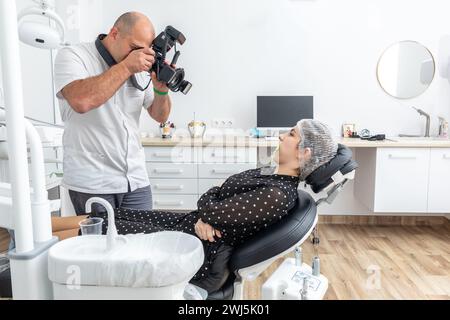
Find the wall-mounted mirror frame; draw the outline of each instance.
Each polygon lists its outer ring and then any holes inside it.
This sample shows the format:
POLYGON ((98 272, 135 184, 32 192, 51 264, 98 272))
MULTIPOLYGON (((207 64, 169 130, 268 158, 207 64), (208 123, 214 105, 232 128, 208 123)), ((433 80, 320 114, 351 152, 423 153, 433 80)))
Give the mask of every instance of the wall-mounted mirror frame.
POLYGON ((379 59, 377 66, 377 75, 378 83, 386 93, 395 98, 400 99, 411 99, 419 96, 425 92, 431 84, 435 76, 436 70, 436 63, 433 55, 429 49, 417 41, 407 40, 397 42, 389 46, 382 54, 379 59))

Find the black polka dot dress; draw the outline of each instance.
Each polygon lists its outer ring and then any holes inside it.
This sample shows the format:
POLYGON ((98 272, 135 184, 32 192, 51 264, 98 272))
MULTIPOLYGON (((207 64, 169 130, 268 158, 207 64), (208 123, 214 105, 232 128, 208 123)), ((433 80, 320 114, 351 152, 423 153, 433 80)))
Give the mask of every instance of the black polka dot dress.
MULTIPOLYGON (((197 203, 198 209, 186 214, 153 210, 135 210, 123 208, 115 209, 115 222, 119 234, 142 233, 150 233, 162 231, 179 231, 195 235, 194 227, 199 219, 222 232, 222 238, 215 238, 216 242, 203 241, 205 252, 205 260, 202 267, 193 279, 199 279, 209 276, 214 263, 214 257, 223 245, 233 247, 242 243, 260 231, 283 218, 294 205, 298 197, 297 190, 300 178, 292 176, 273 174, 274 168, 266 167, 247 171, 231 176, 219 187, 213 187, 200 197, 197 203)), ((105 222, 103 233, 107 232, 107 219, 104 215, 105 222)))

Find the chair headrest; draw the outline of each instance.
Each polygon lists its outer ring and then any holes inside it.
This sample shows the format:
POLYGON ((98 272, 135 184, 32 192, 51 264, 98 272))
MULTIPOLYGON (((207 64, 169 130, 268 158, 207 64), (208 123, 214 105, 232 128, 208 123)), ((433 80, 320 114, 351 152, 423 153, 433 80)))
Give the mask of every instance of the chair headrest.
POLYGON ((344 176, 358 168, 358 164, 352 158, 352 151, 347 147, 345 145, 339 144, 336 156, 331 160, 327 163, 318 168, 313 172, 306 178, 305 182, 311 186, 312 190, 316 193, 318 193, 334 182, 332 178, 339 170, 344 176))

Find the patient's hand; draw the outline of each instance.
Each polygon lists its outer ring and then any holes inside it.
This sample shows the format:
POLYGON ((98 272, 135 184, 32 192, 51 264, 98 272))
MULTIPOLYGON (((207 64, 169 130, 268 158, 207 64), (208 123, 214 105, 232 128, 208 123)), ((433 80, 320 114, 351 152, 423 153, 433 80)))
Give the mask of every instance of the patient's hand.
POLYGON ((199 219, 195 226, 195 231, 198 237, 202 240, 206 240, 211 242, 215 242, 214 236, 221 238, 222 236, 221 232, 215 229, 210 225, 206 223, 205 223, 200 219, 199 219))

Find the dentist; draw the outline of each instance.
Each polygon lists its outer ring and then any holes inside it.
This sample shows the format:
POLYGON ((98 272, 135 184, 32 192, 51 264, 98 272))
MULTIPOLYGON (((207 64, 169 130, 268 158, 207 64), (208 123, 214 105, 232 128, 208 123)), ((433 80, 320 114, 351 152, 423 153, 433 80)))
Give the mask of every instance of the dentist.
MULTIPOLYGON (((145 165, 145 155, 140 141, 139 122, 142 109, 145 108, 151 118, 158 122, 167 122, 171 108, 171 103, 166 85, 157 81, 156 76, 152 73, 153 90, 137 90, 131 79, 140 79, 149 82, 148 74, 140 72, 149 71, 154 62, 154 52, 150 47, 155 37, 154 27, 149 19, 141 13, 128 12, 118 18, 108 35, 100 35, 95 43, 85 43, 60 49, 55 62, 55 85, 61 113, 65 126, 63 141, 64 151, 64 171, 63 186, 67 188, 77 214, 84 214, 86 201, 93 196, 104 198, 115 208, 123 208, 152 210, 152 200, 151 189, 145 165)), ((98 205, 92 209, 97 213, 105 212, 104 208, 98 205)))

